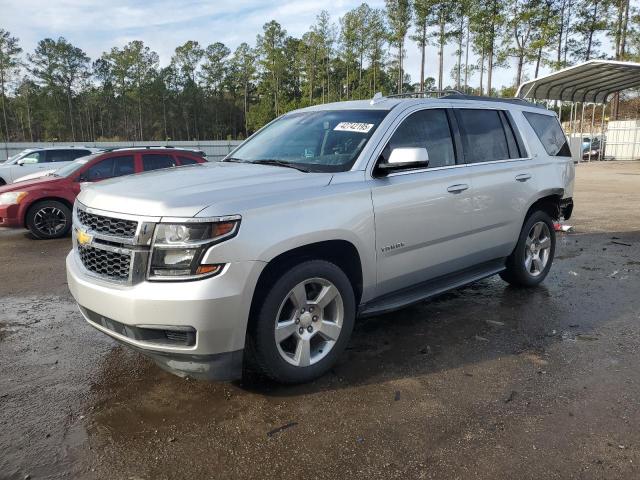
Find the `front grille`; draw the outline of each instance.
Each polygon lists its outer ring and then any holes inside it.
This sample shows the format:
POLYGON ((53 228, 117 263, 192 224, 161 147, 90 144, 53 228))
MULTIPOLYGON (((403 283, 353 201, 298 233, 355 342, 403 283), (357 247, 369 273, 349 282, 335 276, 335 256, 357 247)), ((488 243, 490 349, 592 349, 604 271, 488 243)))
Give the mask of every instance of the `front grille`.
POLYGON ((191 347, 195 345, 196 341, 196 330, 192 327, 178 327, 156 328, 149 328, 127 325, 112 319, 103 316, 84 307, 80 307, 87 318, 91 321, 111 331, 131 339, 166 346, 191 347))
POLYGON ((131 238, 135 237, 138 221, 115 218, 89 213, 83 210, 79 209, 77 211, 77 216, 80 223, 97 233, 110 235, 127 238, 131 238))
POLYGON ((81 261, 85 268, 89 271, 109 279, 121 281, 127 281, 129 278, 129 274, 131 262, 131 258, 130 254, 117 253, 88 246, 84 246, 78 245, 78 253, 81 261))

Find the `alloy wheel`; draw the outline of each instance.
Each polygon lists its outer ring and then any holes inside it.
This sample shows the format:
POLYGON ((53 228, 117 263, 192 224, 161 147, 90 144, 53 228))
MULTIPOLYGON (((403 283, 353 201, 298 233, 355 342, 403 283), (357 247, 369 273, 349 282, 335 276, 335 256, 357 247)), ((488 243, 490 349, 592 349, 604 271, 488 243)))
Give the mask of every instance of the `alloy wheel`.
POLYGON ((541 274, 545 269, 550 257, 551 249, 551 237, 548 225, 541 221, 534 224, 529 231, 525 244, 525 248, 524 265, 527 272, 531 275, 535 277, 541 274))
POLYGON ((40 233, 50 236, 54 236, 63 230, 67 223, 67 217, 63 211, 56 207, 44 207, 35 212, 33 224, 40 233))
POLYGON ((279 308, 275 324, 275 339, 278 351, 282 358, 290 364, 297 367, 304 367, 315 364, 324 358, 333 348, 340 336, 344 317, 344 306, 342 297, 337 287, 331 282, 322 278, 311 278, 299 283, 287 295, 279 308))

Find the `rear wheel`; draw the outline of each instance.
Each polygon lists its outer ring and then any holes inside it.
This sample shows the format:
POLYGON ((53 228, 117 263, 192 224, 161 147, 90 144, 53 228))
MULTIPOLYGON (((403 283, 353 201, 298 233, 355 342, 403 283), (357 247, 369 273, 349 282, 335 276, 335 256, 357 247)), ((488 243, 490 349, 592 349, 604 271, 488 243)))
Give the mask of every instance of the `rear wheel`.
POLYGON ((554 258, 556 238, 552 220, 548 214, 542 211, 536 211, 527 218, 523 227, 516 247, 506 262, 506 268, 500 275, 502 279, 513 285, 528 287, 536 286, 542 282, 549 272, 554 258))
POLYGON ((64 204, 60 202, 52 200, 48 200, 37 203, 30 208, 26 217, 26 224, 28 228, 35 237, 39 239, 47 239, 60 238, 65 236, 69 233, 72 223, 72 217, 71 210, 64 204))
POLYGON ((281 276, 273 285, 266 295, 249 332, 249 339, 254 362, 262 373, 277 381, 285 383, 297 383, 309 381, 325 373, 335 362, 346 346, 353 328, 355 316, 355 296, 348 278, 342 270, 332 263, 320 260, 313 260, 296 265, 281 276))

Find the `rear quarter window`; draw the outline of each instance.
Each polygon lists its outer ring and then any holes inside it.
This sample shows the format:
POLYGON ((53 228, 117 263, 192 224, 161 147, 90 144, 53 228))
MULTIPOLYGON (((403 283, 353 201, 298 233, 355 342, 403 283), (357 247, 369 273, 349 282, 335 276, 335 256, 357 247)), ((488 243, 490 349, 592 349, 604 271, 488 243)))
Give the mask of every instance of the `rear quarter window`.
POLYGON ((183 166, 187 165, 191 165, 201 163, 195 160, 195 159, 183 156, 178 156, 178 160, 180 165, 183 166))
POLYGON ((541 142, 547 154, 551 156, 571 157, 571 153, 569 147, 566 137, 558 121, 555 116, 546 115, 530 112, 522 112, 525 118, 531 126, 534 131, 541 142))

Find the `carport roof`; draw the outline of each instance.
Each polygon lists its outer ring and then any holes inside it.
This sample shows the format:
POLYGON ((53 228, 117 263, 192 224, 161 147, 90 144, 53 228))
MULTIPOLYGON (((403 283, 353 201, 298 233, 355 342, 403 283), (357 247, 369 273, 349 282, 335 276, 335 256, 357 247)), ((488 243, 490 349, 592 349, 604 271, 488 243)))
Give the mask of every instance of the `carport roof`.
POLYGON ((563 69, 556 72, 521 84, 515 96, 535 100, 556 100, 601 103, 606 102, 609 95, 627 89, 640 87, 640 63, 603 60, 592 60, 581 64, 563 69))

